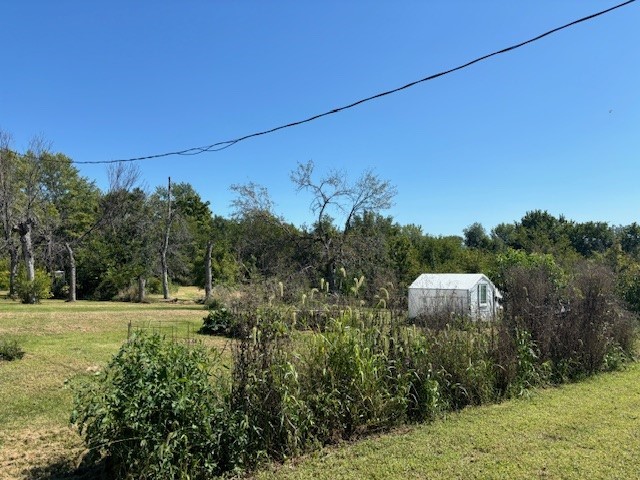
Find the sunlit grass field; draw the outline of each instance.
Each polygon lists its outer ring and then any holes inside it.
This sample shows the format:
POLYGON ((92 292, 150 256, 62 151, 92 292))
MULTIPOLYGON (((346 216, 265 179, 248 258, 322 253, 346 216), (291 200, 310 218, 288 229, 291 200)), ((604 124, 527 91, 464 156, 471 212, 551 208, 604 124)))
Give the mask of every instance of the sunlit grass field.
MULTIPOLYGON (((530 398, 463 410, 425 425, 408 428, 358 442, 329 447, 313 455, 279 466, 271 466, 256 474, 257 478, 396 479, 422 478, 437 479, 525 479, 640 478, 640 364, 631 364, 625 371, 600 375, 582 382, 534 392, 530 398)), ((148 304, 45 301, 39 305, 31 306, 0 299, 0 337, 18 340, 27 354, 20 360, 0 363, 0 478, 57 478, 72 471, 82 457, 83 447, 79 435, 67 425, 72 404, 71 385, 82 375, 91 375, 105 365, 126 339, 130 328, 146 327, 179 338, 199 339, 229 355, 229 341, 216 337, 202 337, 196 334, 205 313, 202 306, 192 302, 202 294, 195 287, 174 293, 179 302, 167 303, 154 296, 148 304)))

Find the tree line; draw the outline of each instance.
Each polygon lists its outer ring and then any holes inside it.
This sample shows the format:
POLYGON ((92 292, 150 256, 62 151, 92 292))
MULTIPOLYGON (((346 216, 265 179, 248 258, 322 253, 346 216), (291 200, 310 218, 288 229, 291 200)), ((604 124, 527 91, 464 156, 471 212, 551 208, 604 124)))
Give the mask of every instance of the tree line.
POLYGON ((30 304, 50 294, 73 301, 77 298, 106 300, 115 298, 144 301, 146 292, 160 293, 170 299, 172 285, 199 285, 209 298, 214 285, 263 287, 262 292, 282 283, 288 286, 283 295, 294 300, 310 288, 322 286, 331 294, 371 299, 382 289, 396 293, 396 301, 402 305, 407 286, 422 272, 483 272, 499 282, 501 264, 543 260, 569 272, 581 261, 597 262, 615 272, 619 293, 636 311, 640 310, 640 225, 615 226, 596 221, 578 222, 540 210, 529 211, 518 221, 500 224, 488 232, 479 222, 468 226, 461 236, 437 236, 425 233, 419 225, 401 225, 383 212, 391 208, 397 189, 370 170, 353 180, 338 169, 319 176, 312 162, 299 163, 290 174, 293 189, 306 194, 309 202, 309 225, 295 226, 276 213, 267 189, 255 183, 230 186, 234 193, 233 214, 227 218, 213 213, 210 206, 189 183, 167 183, 148 192, 140 186, 139 172, 129 164, 116 164, 108 170, 108 187, 103 191, 81 174, 67 155, 51 152, 44 141, 36 138, 24 154, 17 154, 11 147, 11 135, 0 131, 0 206, 1 224, 0 288, 30 304))

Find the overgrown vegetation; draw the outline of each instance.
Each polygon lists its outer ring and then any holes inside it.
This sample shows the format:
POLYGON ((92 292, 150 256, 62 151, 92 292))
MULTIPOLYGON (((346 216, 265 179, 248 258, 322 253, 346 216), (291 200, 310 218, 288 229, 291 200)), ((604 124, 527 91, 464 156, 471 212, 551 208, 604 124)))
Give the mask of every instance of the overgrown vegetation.
POLYGON ((397 430, 390 433, 326 448, 316 454, 281 464, 270 464, 252 477, 257 479, 328 480, 357 480, 367 478, 394 480, 416 479, 445 480, 455 479, 526 480, 537 478, 580 480, 587 478, 614 480, 624 478, 636 478, 640 456, 640 440, 637 415, 639 401, 637 391, 640 365, 635 364, 620 372, 598 376, 558 388, 537 391, 529 401, 517 401, 466 409, 426 424, 397 430))
MULTIPOLYGON (((199 420, 214 422, 197 430, 209 432, 210 443, 189 449, 193 458, 175 460, 173 446, 159 447, 173 437, 173 423, 167 424, 158 408, 167 408, 167 416, 175 411, 176 402, 190 402, 163 395, 174 380, 155 374, 148 378, 141 374, 151 366, 167 364, 163 349, 179 349, 153 339, 154 350, 148 350, 143 341, 124 346, 127 356, 108 367, 132 372, 126 383, 139 391, 118 395, 95 394, 113 388, 108 370, 97 384, 78 397, 77 406, 85 415, 76 418, 90 445, 128 444, 130 438, 167 457, 154 457, 153 464, 214 465, 216 473, 251 468, 268 459, 282 460, 334 442, 386 430, 398 425, 433 419, 441 413, 461 409, 469 405, 482 405, 524 395, 537 386, 559 383, 619 367, 633 356, 634 327, 617 303, 611 274, 595 265, 583 265, 560 283, 552 270, 538 264, 509 266, 504 273, 506 300, 504 318, 496 323, 472 322, 456 318, 451 324, 407 324, 405 317, 384 309, 344 307, 340 314, 323 322, 321 329, 308 330, 290 307, 271 305, 232 318, 236 340, 233 345, 233 366, 229 383, 211 382, 206 375, 194 378, 200 396, 193 410, 202 409, 199 420), (140 432, 112 429, 103 419, 104 412, 120 406, 124 397, 135 403, 136 418, 123 417, 123 424, 141 424, 140 432), (164 426, 164 435, 151 434, 147 441, 144 432, 155 431, 151 421, 164 426), (146 399, 151 389, 166 400, 164 405, 146 399), (221 418, 210 412, 225 413, 221 418)), ((105 448, 104 452, 133 477, 148 475, 130 462, 105 448)), ((219 316, 224 306, 214 303, 214 317, 219 316)), ((187 467, 192 478, 206 473, 187 467)), ((176 356, 170 362, 184 362, 183 356, 176 356)))
POLYGON ((554 381, 561 382, 591 374, 618 363, 620 356, 628 355, 632 349, 635 336, 633 319, 621 306, 615 295, 615 283, 611 272, 599 265, 581 264, 564 286, 558 284, 553 276, 543 267, 526 268, 519 266, 508 269, 505 280, 506 299, 503 325, 510 339, 525 331, 530 337, 539 363, 549 365, 554 381))

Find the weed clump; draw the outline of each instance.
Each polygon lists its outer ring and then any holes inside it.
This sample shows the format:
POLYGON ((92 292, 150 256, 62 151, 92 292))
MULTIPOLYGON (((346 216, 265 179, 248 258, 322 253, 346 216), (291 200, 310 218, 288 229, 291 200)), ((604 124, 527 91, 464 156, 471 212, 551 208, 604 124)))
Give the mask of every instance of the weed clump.
POLYGON ((22 358, 25 353, 22 349, 17 340, 0 339, 0 361, 10 361, 22 358))

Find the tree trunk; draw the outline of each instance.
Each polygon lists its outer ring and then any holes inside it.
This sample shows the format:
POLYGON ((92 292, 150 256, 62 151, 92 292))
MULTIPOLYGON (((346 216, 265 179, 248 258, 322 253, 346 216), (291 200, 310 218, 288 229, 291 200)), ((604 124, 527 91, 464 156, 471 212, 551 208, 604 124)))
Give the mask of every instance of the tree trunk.
POLYGON ((51 232, 48 232, 46 235, 47 246, 46 250, 46 254, 47 270, 51 278, 52 282, 55 280, 54 268, 53 267, 53 236, 51 232))
POLYGON ((165 300, 169 299, 168 267, 167 262, 167 255, 169 242, 169 238, 172 220, 171 190, 171 180, 169 176, 168 180, 167 201, 167 214, 164 235, 161 253, 162 283, 163 293, 163 297, 165 300))
POLYGON ((168 270, 166 254, 166 251, 163 250, 161 253, 161 263, 162 275, 161 273, 162 281, 163 297, 165 300, 169 299, 169 289, 168 270))
POLYGON ((212 274, 211 261, 213 242, 209 241, 206 248, 205 265, 205 302, 208 302, 210 300, 212 293, 212 274))
POLYGON ((76 302, 76 264, 75 260, 74 253, 69 243, 65 243, 66 248, 69 256, 69 267, 70 271, 69 276, 69 285, 68 300, 66 301, 72 302, 76 302))
MULTIPOLYGON (((17 230, 19 234, 26 271, 27 279, 31 284, 35 279, 35 263, 33 251, 32 238, 31 238, 33 222, 31 219, 26 219, 28 220, 18 223, 17 230)), ((24 299, 25 303, 31 304, 36 303, 36 296, 31 292, 28 297, 24 299)))
POLYGON ((325 265, 324 270, 324 275, 327 282, 329 286, 329 290, 333 293, 338 292, 337 277, 336 272, 336 263, 334 259, 330 259, 325 265))
POLYGON ((145 301, 145 297, 146 277, 145 279, 142 275, 138 277, 138 303, 142 303, 145 301))
POLYGON ((17 246, 12 242, 9 249, 10 257, 9 285, 9 298, 15 298, 17 294, 16 291, 16 283, 18 271, 18 265, 19 255, 17 246))

